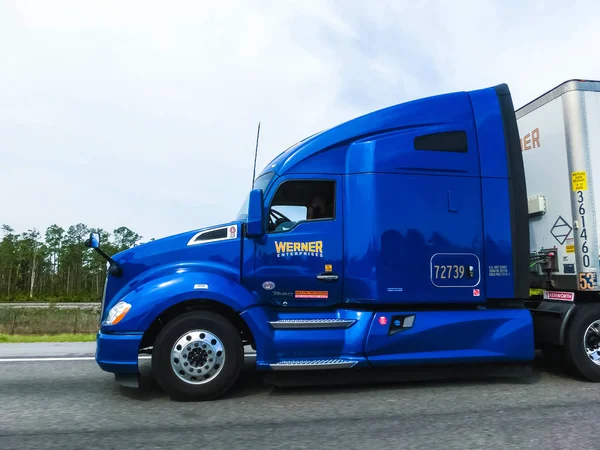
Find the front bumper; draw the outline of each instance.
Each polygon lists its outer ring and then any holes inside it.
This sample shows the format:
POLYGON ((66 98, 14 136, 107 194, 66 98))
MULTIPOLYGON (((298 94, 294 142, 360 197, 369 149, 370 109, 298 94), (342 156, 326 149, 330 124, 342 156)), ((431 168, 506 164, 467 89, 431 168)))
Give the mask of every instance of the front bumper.
POLYGON ((143 335, 142 333, 136 334, 108 334, 101 331, 97 333, 97 346, 95 358, 98 365, 104 371, 116 374, 139 374, 138 359, 140 345, 143 335))

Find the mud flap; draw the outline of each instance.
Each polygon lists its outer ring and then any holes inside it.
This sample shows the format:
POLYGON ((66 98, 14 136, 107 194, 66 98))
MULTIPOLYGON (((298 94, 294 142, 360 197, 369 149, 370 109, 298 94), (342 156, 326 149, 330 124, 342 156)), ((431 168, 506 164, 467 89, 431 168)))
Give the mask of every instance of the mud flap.
POLYGON ((573 302, 553 301, 543 301, 535 308, 530 309, 533 319, 535 342, 538 348, 546 344, 561 346, 565 344, 565 334, 568 322, 575 309, 575 305, 573 302))
POLYGON ((115 381, 118 386, 133 388, 139 388, 141 384, 140 381, 140 374, 130 374, 124 373, 126 374, 115 374, 115 381))

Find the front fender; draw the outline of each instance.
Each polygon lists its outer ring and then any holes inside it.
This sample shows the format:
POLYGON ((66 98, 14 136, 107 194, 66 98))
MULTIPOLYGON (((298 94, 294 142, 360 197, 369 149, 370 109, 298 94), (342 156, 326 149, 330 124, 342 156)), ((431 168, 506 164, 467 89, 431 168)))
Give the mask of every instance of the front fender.
POLYGON ((207 273, 192 271, 180 273, 175 272, 167 274, 163 273, 158 277, 150 279, 115 297, 106 308, 107 311, 119 301, 122 300, 130 304, 131 308, 127 314, 120 322, 113 326, 102 326, 102 330, 108 332, 142 332, 148 329, 152 322, 164 311, 175 304, 188 300, 198 300, 205 299, 219 302, 231 308, 238 313, 258 303, 258 297, 238 282, 225 274, 207 273))

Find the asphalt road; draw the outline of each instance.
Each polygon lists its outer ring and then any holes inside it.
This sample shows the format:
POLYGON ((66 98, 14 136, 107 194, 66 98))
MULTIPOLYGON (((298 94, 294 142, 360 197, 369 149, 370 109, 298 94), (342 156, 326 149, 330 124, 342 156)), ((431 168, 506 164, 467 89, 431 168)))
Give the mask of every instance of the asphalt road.
POLYGON ((0 344, 0 364, 8 359, 24 359, 57 358, 63 358, 78 359, 86 357, 94 357, 96 346, 96 342, 69 342, 67 343, 57 342, 55 343, 22 343, 0 344))
MULTIPOLYGON (((42 348, 27 347, 23 361, 8 354, 6 344, 0 347, 0 446, 3 450, 32 448, 55 449, 112 448, 135 449, 176 448, 181 449, 206 447, 212 449, 387 449, 559 449, 596 448, 599 436, 596 415, 600 394, 600 386, 577 380, 544 367, 527 380, 498 380, 408 383, 390 385, 279 389, 263 385, 260 379, 250 371, 230 397, 212 403, 181 403, 170 400, 162 391, 152 386, 140 391, 115 387, 111 374, 101 372, 91 360, 39 361, 35 359, 42 348)), ((66 347, 72 358, 89 356, 90 345, 66 347)), ((55 346, 52 357, 59 355, 55 346)))

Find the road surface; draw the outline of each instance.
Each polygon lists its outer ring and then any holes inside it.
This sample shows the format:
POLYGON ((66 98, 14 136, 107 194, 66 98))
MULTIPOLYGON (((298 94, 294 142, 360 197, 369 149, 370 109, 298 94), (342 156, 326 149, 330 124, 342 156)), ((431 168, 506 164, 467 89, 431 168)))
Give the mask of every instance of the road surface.
POLYGON ((22 343, 0 344, 0 362, 10 362, 11 359, 25 360, 29 359, 33 360, 50 358, 73 359, 79 360, 86 358, 94 357, 96 346, 96 342, 78 342, 58 343, 22 343))
POLYGON ((2 344, 0 350, 0 446, 3 450, 33 448, 54 449, 113 448, 136 449, 197 449, 203 447, 214 449, 412 449, 557 449, 596 448, 598 435, 595 411, 600 400, 600 386, 577 380, 559 372, 537 369, 529 381, 503 380, 407 383, 391 385, 279 389, 263 385, 258 377, 250 371, 229 398, 209 403, 175 403, 155 386, 139 391, 114 386, 112 375, 100 371, 91 357, 94 350, 94 344, 66 344, 61 354, 60 346, 25 346, 8 348, 17 344, 2 344), (51 359, 39 362, 39 356, 51 359))

